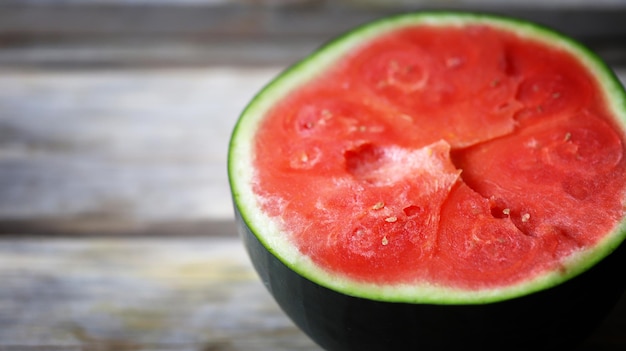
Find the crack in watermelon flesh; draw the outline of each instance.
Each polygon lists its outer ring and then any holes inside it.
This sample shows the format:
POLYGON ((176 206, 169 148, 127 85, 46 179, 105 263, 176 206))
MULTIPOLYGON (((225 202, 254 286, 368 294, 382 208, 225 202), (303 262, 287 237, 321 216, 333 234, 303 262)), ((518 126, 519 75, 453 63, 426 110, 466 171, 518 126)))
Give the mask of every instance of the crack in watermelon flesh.
POLYGON ((474 289, 512 284, 548 271, 561 269, 562 260, 575 251, 593 246, 623 218, 624 181, 626 174, 623 140, 590 73, 568 53, 485 26, 476 25, 459 28, 420 26, 397 30, 356 49, 329 70, 284 98, 268 114, 257 132, 255 146, 256 192, 263 201, 263 211, 276 218, 299 251, 327 270, 361 281, 384 284, 422 282, 474 289))

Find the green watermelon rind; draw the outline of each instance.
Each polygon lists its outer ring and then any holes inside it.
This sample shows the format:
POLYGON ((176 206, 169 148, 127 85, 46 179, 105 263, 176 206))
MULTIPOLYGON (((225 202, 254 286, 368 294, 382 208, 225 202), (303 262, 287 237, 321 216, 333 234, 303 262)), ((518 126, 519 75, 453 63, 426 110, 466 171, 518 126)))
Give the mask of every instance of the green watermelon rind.
POLYGON ((430 284, 400 285, 380 285, 358 282, 334 273, 325 271, 299 252, 282 232, 276 219, 271 218, 261 211, 261 201, 253 191, 254 172, 252 143, 257 126, 273 105, 291 91, 315 78, 318 73, 323 72, 352 49, 386 32, 406 26, 422 24, 449 26, 482 23, 513 32, 522 37, 547 43, 572 53, 593 73, 606 96, 607 107, 615 117, 623 134, 626 129, 626 93, 616 75, 596 54, 578 42, 553 30, 531 22, 494 15, 452 12, 419 12, 388 17, 359 27, 339 37, 323 46, 306 58, 281 73, 258 93, 243 111, 232 133, 229 147, 228 174, 234 203, 237 207, 245 224, 268 251, 296 273, 320 285, 347 295, 383 301, 396 302, 442 304, 480 304, 501 301, 529 294, 555 286, 586 271, 614 251, 626 239, 626 220, 623 220, 594 247, 570 255, 563 263, 563 269, 544 273, 515 285, 481 290, 466 290, 430 284))

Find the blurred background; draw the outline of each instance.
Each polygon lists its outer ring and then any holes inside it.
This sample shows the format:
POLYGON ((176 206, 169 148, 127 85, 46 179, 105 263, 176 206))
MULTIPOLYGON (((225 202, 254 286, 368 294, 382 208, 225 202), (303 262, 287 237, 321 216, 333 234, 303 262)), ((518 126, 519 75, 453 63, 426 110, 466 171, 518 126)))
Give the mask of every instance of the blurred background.
MULTIPOLYGON (((228 139, 238 116, 252 96, 278 72, 335 36, 359 24, 391 14, 428 9, 481 11, 528 19, 555 28, 583 42, 604 58, 624 82, 626 78, 626 0, 430 0, 416 1, 348 0, 344 1, 286 0, 0 0, 0 282, 0 350, 314 350, 318 349, 283 316, 257 280, 236 237, 226 170, 228 139)), ((589 345, 589 350, 622 350, 626 347, 624 303, 589 345)))

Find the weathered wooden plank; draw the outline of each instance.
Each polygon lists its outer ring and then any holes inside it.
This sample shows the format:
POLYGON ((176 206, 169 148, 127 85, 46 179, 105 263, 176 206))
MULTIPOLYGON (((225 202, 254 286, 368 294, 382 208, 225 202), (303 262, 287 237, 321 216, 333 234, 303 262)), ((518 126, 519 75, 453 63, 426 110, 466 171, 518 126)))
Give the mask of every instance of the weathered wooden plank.
POLYGON ((623 2, 611 0, 584 2, 569 0, 554 2, 536 0, 528 1, 483 1, 477 0, 445 1, 429 0, 411 3, 404 1, 320 1, 294 0, 290 1, 231 2, 197 1, 182 4, 172 1, 146 2, 102 1, 71 1, 67 2, 39 1, 11 1, 0 3, 0 60, 0 64, 15 66, 60 66, 94 65, 99 66, 228 64, 265 65, 285 64, 303 56, 324 42, 357 25, 385 16, 403 12, 433 9, 476 11, 507 15, 531 20, 554 28, 585 42, 613 64, 626 63, 626 27, 622 25, 626 14, 626 7, 623 2))
MULTIPOLYGON (((165 223, 165 227, 175 227, 177 221, 199 222, 202 226, 206 221, 232 219, 232 208, 226 171, 226 158, 229 136, 238 116, 255 92, 277 72, 278 68, 250 68, 213 67, 195 69, 39 71, 35 70, 0 70, 0 219, 7 223, 36 225, 37 221, 49 227, 60 220, 71 221, 89 232, 106 230, 107 224, 114 230, 146 230, 145 223, 165 223)), ((60 226, 69 232, 73 228, 60 226)))
POLYGON ((245 37, 274 37, 335 34, 357 24, 394 13, 432 9, 477 11, 513 15, 534 20, 560 29, 582 38, 615 38, 626 34, 619 20, 626 10, 622 1, 611 0, 584 2, 574 0, 546 1, 536 0, 510 1, 461 0, 453 2, 444 2, 436 0, 425 0, 413 3, 404 1, 336 1, 285 0, 250 3, 241 1, 183 3, 172 1, 150 2, 94 1, 26 1, 4 1, 0 6, 0 34, 21 34, 25 39, 42 38, 53 38, 63 35, 78 37, 87 37, 133 35, 163 39, 173 36, 181 37, 187 35, 197 39, 206 39, 218 35, 233 39, 245 37))
POLYGON ((5 238, 0 241, 0 350, 6 350, 221 350, 318 350, 316 346, 292 324, 276 305, 254 273, 242 246, 236 239, 188 238, 183 240, 153 239, 88 239, 82 240, 62 239, 41 241, 35 238, 5 238))

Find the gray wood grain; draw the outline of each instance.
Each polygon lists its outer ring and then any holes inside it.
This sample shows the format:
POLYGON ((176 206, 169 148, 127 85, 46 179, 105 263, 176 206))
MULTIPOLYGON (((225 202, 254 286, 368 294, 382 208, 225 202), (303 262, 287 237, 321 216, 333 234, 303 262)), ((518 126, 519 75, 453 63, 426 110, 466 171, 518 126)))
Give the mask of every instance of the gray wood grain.
POLYGON ((243 248, 237 239, 195 238, 177 239, 63 239, 44 241, 31 238, 3 238, 0 242, 0 350, 17 350, 219 350, 319 350, 316 346, 292 324, 276 305, 253 271, 243 248))
POLYGON ((142 66, 222 64, 259 65, 287 64, 305 55, 325 42, 356 26, 382 17, 404 12, 428 10, 455 10, 492 13, 530 20, 556 29, 584 42, 613 64, 626 64, 626 27, 622 24, 626 14, 626 3, 621 0, 550 0, 507 1, 499 0, 457 0, 453 1, 425 0, 413 2, 403 1, 352 0, 348 1, 300 0, 233 1, 187 0, 182 2, 170 0, 148 1, 100 0, 48 1, 44 0, 4 0, 0 5, 0 65, 37 67, 116 66, 142 66))
POLYGON ((218 67, 190 69, 82 70, 0 70, 0 220, 71 221, 103 226, 136 228, 146 222, 198 221, 221 220, 233 217, 226 171, 227 146, 231 131, 240 113, 256 91, 278 72, 277 68, 246 68, 218 67))

